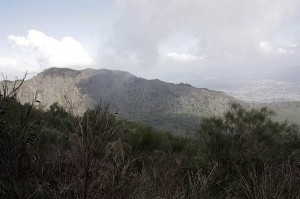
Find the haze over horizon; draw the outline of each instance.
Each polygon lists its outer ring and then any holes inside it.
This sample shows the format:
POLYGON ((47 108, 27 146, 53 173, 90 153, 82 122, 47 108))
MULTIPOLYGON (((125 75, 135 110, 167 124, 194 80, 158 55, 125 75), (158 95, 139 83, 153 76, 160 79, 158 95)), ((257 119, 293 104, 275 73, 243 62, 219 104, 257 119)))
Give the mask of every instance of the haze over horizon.
POLYGON ((252 76, 263 75, 299 66, 300 48, 300 0, 258 0, 248 1, 232 0, 228 1, 208 0, 179 0, 169 1, 147 0, 69 0, 61 1, 57 0, 45 1, 30 0, 26 1, 12 0, 1 3, 0 32, 0 71, 12 81, 16 76, 22 77, 27 70, 30 76, 50 67, 66 67, 76 69, 93 68, 98 69, 103 68, 127 71, 137 76, 177 83, 182 82, 188 83, 198 86, 205 86, 215 89, 225 90, 230 87, 223 88, 219 86, 230 80, 234 80, 243 78, 247 79, 252 76))

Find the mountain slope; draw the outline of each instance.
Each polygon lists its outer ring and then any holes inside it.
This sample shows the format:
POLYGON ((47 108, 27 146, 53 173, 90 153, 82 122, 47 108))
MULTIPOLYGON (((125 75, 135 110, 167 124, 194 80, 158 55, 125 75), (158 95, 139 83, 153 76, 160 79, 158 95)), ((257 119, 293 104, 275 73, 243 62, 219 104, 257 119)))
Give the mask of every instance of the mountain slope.
POLYGON ((127 119, 141 121, 156 126, 169 128, 168 120, 174 123, 178 123, 178 118, 184 119, 193 118, 197 120, 200 116, 220 115, 227 109, 230 102, 235 101, 233 98, 221 92, 213 91, 206 89, 195 88, 189 85, 168 83, 158 80, 148 80, 136 77, 128 72, 107 70, 105 69, 96 70, 88 69, 79 71, 63 68, 51 68, 44 71, 31 79, 27 80, 24 84, 18 95, 19 100, 23 103, 29 102, 33 99, 34 93, 37 93, 39 101, 46 109, 55 102, 65 105, 66 101, 63 96, 66 96, 78 114, 89 108, 93 108, 100 100, 110 103, 111 111, 119 113, 119 116, 127 119))
POLYGON ((257 104, 253 104, 252 107, 255 108, 267 107, 268 108, 271 110, 275 111, 275 115, 273 117, 274 120, 277 121, 288 121, 297 125, 300 126, 300 102, 298 101, 288 101, 286 102, 267 103, 257 104))

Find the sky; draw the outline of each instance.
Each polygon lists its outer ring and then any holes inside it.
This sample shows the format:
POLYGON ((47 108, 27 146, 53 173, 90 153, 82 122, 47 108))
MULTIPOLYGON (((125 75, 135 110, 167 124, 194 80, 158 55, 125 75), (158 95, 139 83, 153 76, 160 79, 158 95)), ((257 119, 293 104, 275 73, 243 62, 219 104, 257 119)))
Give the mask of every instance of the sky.
POLYGON ((0 72, 9 79, 21 78, 27 72, 29 78, 49 67, 66 67, 81 70, 87 68, 99 69, 103 68, 128 71, 137 76, 153 79, 160 79, 171 82, 195 83, 202 74, 211 74, 205 78, 214 78, 213 74, 226 75, 238 75, 272 71, 291 67, 300 66, 300 0, 151 0, 8 0, 0 0, 0 72))

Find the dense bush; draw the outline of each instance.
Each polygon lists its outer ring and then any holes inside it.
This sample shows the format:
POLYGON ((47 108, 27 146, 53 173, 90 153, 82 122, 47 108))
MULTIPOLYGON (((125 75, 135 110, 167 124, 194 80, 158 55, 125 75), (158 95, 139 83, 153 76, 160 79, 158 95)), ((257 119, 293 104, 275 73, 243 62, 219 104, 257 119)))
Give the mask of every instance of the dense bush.
POLYGON ((300 159, 299 152, 300 147, 299 130, 297 126, 291 125, 286 122, 281 123, 272 121, 269 117, 274 113, 265 108, 248 110, 237 104, 233 104, 230 111, 225 114, 223 118, 213 117, 204 119, 198 133, 199 138, 203 141, 203 149, 205 156, 214 172, 214 181, 219 183, 212 186, 213 194, 233 197, 258 198, 295 198, 299 197, 299 192, 296 187, 300 185, 298 172, 300 171, 298 165, 300 159))
POLYGON ((256 109, 248 110, 237 104, 233 104, 228 112, 222 117, 212 117, 202 119, 200 127, 193 137, 179 137, 166 132, 159 131, 151 127, 118 119, 108 112, 108 107, 100 103, 95 109, 89 110, 81 116, 71 114, 58 104, 53 104, 47 111, 35 107, 39 102, 23 105, 16 101, 18 85, 10 91, 4 84, 1 90, 0 103, 0 198, 300 198, 300 172, 299 168, 300 154, 299 127, 286 123, 273 122, 270 118, 272 112, 266 109, 256 109))

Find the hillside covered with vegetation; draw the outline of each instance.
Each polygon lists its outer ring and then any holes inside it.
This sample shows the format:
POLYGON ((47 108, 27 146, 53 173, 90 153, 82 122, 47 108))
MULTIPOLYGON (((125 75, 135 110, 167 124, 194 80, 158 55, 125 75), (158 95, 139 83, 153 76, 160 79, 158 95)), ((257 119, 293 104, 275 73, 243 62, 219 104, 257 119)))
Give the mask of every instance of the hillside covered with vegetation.
POLYGON ((32 78, 25 81, 18 93, 18 99, 22 104, 31 102, 36 94, 40 102, 39 106, 46 109, 56 102, 62 106, 67 106, 72 107, 75 112, 81 114, 97 105, 100 99, 110 103, 109 112, 118 112, 118 117, 128 120, 140 122, 153 126, 162 130, 172 130, 178 134, 182 134, 188 130, 194 130, 194 123, 199 117, 217 115, 223 114, 228 108, 228 103, 238 101, 224 93, 202 88, 196 88, 186 84, 177 84, 169 83, 158 80, 149 80, 137 77, 127 72, 123 71, 101 69, 97 70, 92 69, 76 70, 65 68, 49 68, 38 74, 32 78), (69 99, 67 105, 65 98, 69 99))
POLYGON ((170 133, 156 130, 152 127, 117 119, 114 113, 110 113, 107 105, 101 103, 80 115, 74 114, 73 109, 67 109, 56 103, 52 104, 48 109, 42 109, 37 106, 41 101, 34 99, 29 103, 23 105, 16 100, 16 94, 19 88, 17 84, 11 91, 4 83, 1 89, 0 108, 0 198, 181 198, 300 198, 300 174, 300 149, 299 128, 286 122, 276 122, 271 120, 272 112, 265 108, 247 110, 237 104, 232 104, 230 109, 222 116, 215 116, 204 118, 192 137, 183 137, 175 136, 170 133))
POLYGON ((255 107, 257 108, 266 107, 270 109, 275 111, 276 114, 271 117, 276 121, 284 121, 286 120, 296 124, 299 126, 300 124, 300 102, 298 101, 287 101, 285 102, 280 102, 268 103, 254 104, 252 105, 253 109, 255 107))

